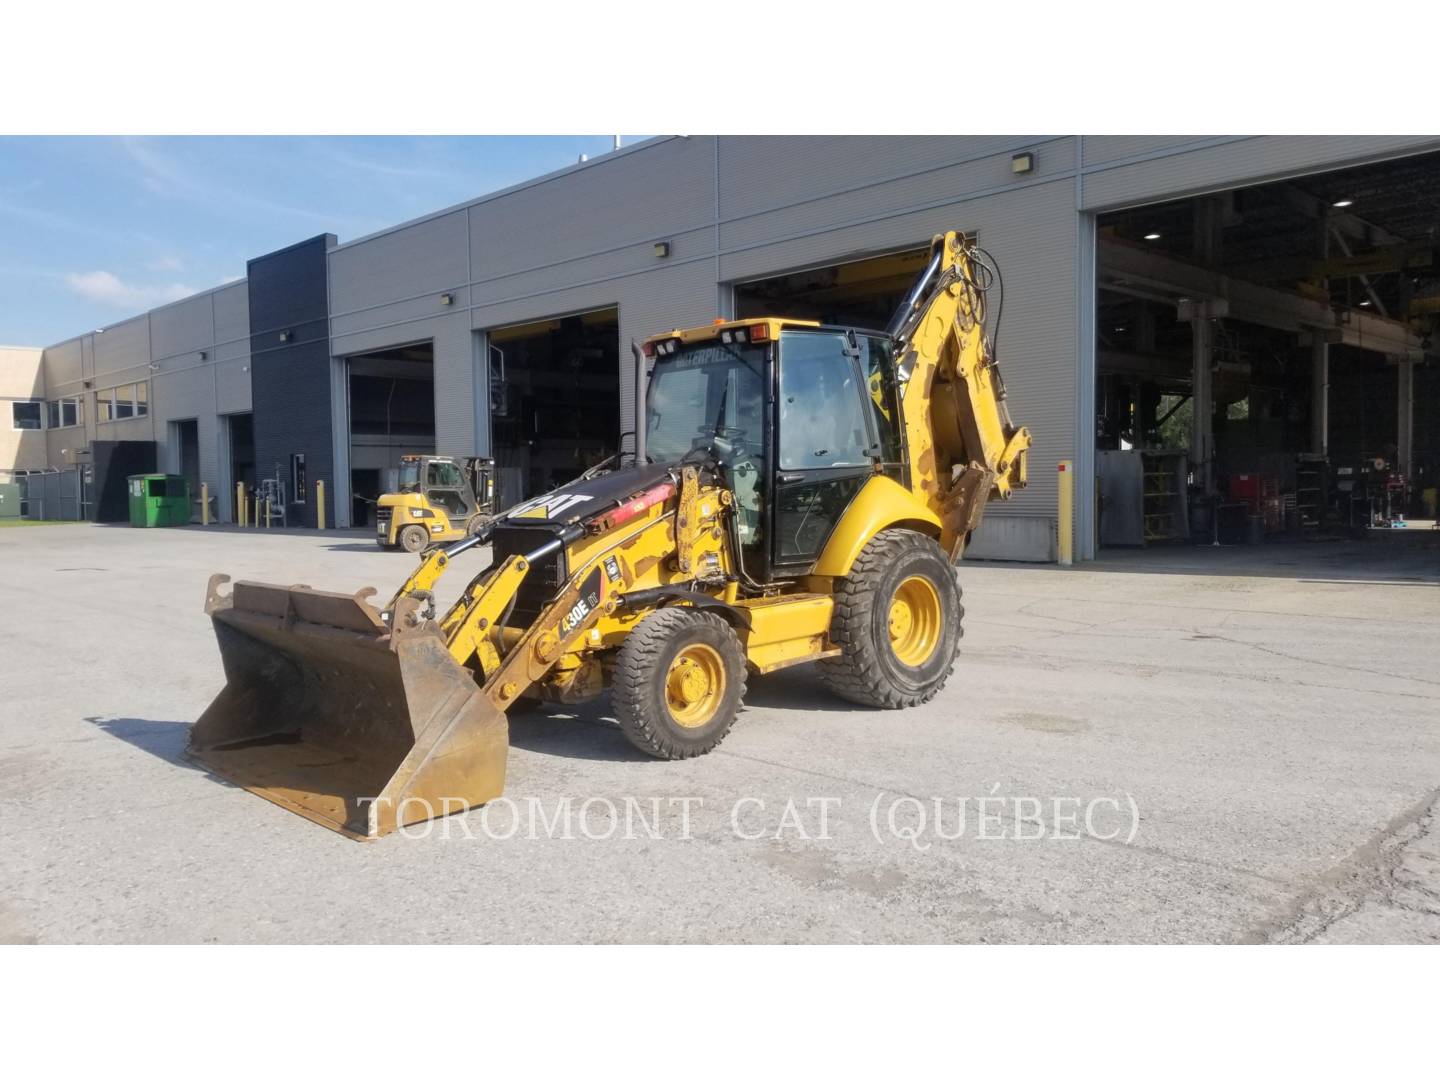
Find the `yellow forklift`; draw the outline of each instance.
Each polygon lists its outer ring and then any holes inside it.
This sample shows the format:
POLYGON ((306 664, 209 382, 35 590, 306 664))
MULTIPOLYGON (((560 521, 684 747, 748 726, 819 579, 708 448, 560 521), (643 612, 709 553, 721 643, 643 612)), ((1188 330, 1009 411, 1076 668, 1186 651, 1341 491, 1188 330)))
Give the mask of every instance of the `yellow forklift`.
POLYGON ((498 508, 493 461, 484 458, 419 455, 403 455, 399 464, 397 491, 381 495, 377 501, 377 542, 384 551, 401 549, 415 555, 437 544, 449 543, 475 535, 495 517, 498 508))
POLYGON ((896 710, 932 700, 950 677, 959 649, 963 611, 955 567, 988 502, 1025 487, 1030 434, 1011 422, 987 318, 994 265, 957 231, 934 237, 928 264, 884 332, 779 318, 742 319, 657 335, 636 351, 640 417, 634 466, 590 473, 507 511, 460 542, 430 550, 383 609, 368 602, 375 589, 346 594, 293 586, 211 578, 206 596, 228 683, 192 729, 189 751, 203 766, 313 821, 362 840, 493 800, 505 787, 509 713, 539 701, 576 702, 609 691, 619 730, 639 751, 664 759, 691 758, 716 748, 736 720, 748 677, 816 661, 830 691, 861 706, 896 710), (484 547, 491 553, 448 610, 437 609, 434 589, 447 569, 484 547))

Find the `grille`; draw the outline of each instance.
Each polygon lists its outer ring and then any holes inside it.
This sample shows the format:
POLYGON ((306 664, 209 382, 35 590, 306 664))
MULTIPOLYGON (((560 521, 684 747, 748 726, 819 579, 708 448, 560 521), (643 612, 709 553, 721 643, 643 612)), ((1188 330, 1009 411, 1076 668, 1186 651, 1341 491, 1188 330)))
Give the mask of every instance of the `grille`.
MULTIPOLYGON (((553 599, 568 580, 568 561, 563 548, 534 563, 517 593, 515 607, 508 621, 510 628, 528 628, 539 614, 553 599)), ((513 555, 526 555, 551 538, 553 534, 548 529, 519 527, 505 528, 495 529, 491 537, 494 566, 513 555)))

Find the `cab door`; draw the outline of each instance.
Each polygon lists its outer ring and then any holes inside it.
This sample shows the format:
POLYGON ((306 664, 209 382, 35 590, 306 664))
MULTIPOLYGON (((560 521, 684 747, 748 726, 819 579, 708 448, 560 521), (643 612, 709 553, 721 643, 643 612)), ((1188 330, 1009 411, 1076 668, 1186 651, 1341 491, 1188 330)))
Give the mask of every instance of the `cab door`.
POLYGON ((475 511, 474 494, 468 490, 468 484, 459 465, 452 461, 431 461, 426 464, 425 496, 432 505, 444 511, 448 518, 451 529, 461 531, 465 529, 467 520, 475 511))
POLYGON ((809 571, 845 510, 884 457, 870 411, 867 384, 861 369, 862 342, 853 333, 837 330, 785 330, 780 339, 775 405, 776 445, 774 483, 770 510, 771 564, 775 577, 801 576, 809 571))

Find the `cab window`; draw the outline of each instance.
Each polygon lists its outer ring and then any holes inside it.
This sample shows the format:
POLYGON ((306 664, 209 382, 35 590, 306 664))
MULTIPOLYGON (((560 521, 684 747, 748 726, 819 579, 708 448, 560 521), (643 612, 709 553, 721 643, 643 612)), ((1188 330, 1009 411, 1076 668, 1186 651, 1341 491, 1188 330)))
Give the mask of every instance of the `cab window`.
POLYGON ((459 488, 462 484, 462 478, 459 466, 452 462, 432 462, 428 464, 427 486, 442 488, 459 488))
POLYGON ((807 470, 865 466, 873 460, 866 454, 871 445, 866 418, 868 392, 860 386, 859 372, 844 333, 789 331, 781 336, 778 418, 780 470, 807 470))
POLYGON ((900 428, 901 421, 897 388, 893 345, 889 338, 865 335, 860 337, 862 372, 866 379, 866 394, 875 428, 879 437, 881 460, 888 464, 899 464, 902 459, 900 428))

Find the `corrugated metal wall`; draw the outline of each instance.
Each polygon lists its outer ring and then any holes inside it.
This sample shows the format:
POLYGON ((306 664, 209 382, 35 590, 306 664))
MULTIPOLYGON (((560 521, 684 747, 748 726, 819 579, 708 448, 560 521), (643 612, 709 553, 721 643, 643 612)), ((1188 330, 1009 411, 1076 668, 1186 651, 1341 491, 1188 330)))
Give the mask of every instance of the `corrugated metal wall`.
POLYGON ((1211 139, 1160 137, 1091 137, 1085 139, 1086 172, 1083 185, 1083 209, 1097 211, 1182 197, 1198 193, 1251 184, 1440 148, 1440 139, 1411 136, 1286 136, 1218 137, 1211 139))
POLYGON ((978 231, 1007 269, 1006 371, 1019 417, 1042 432, 1034 488, 1005 508, 1005 512, 1042 518, 1054 514, 1054 461, 1074 439, 1075 224, 1072 141, 1042 136, 999 138, 665 138, 333 250, 330 256, 332 335, 337 356, 430 338, 435 341, 437 443, 488 452, 484 360, 471 332, 616 304, 620 312, 622 431, 633 427, 633 367, 627 343, 672 327, 703 322, 723 313, 732 281, 923 243, 935 232, 954 227, 978 231), (1029 177, 1015 178, 1009 156, 1017 149, 1036 149, 1041 167, 1029 177), (656 240, 670 242, 668 258, 654 256, 656 240))
POLYGON ((233 515, 228 490, 232 484, 226 428, 220 416, 251 410, 248 286, 243 279, 151 312, 152 353, 157 369, 153 375, 152 408, 161 467, 173 471, 180 468, 169 439, 169 423, 174 420, 196 419, 198 435, 200 479, 210 488, 220 521, 230 521, 233 515))
MULTIPOLYGON (((1440 140, 1420 137, 1152 136, 1021 136, 904 137, 662 137, 334 248, 328 256, 331 349, 334 357, 423 340, 434 340, 437 442, 458 452, 489 451, 485 365, 478 334, 506 324, 619 305, 623 429, 630 428, 633 372, 627 343, 668 328, 727 314, 731 283, 921 244, 946 227, 974 231, 1001 262, 1007 294, 1001 353, 1015 417, 1035 431, 1031 489, 991 514, 995 521, 974 549, 1017 544, 1032 557, 1052 557, 1056 460, 1077 459, 1077 506, 1089 506, 1093 416, 1087 398, 1091 371, 1088 213, 1437 148, 1440 140), (1019 149, 1036 152, 1036 171, 1017 176, 1009 160, 1019 149), (669 258, 654 256, 657 239, 671 243, 669 258)), ((46 350, 47 379, 53 396, 125 352, 124 333, 97 353, 93 334, 46 350)), ((185 311, 149 324, 151 351, 192 346, 204 313, 185 311)), ((244 314, 227 291, 213 295, 216 358, 244 335, 244 314)), ((248 403, 248 382, 219 365, 212 380, 216 412, 248 403)), ((201 390, 177 380, 164 393, 167 409, 200 408, 201 390)), ((335 492, 343 516, 349 501, 335 492)))
MULTIPOLYGON (((145 314, 45 349, 48 398, 79 396, 84 400, 84 425, 47 432, 51 466, 72 465, 92 441, 140 441, 157 443, 159 468, 178 470, 168 438, 169 421, 195 419, 198 425, 201 479, 216 495, 229 484, 220 414, 250 411, 248 300, 244 279, 159 308, 145 314), (95 392, 130 383, 149 383, 149 415, 101 423, 94 401, 95 392)), ((230 518, 229 500, 217 499, 222 521, 230 518)))

